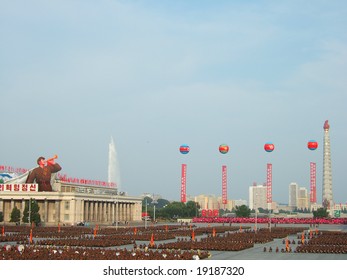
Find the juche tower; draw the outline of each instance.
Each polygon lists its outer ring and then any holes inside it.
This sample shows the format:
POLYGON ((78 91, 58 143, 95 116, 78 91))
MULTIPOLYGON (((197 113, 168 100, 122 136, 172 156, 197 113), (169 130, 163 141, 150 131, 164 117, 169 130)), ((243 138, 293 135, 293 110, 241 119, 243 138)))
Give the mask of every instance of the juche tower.
POLYGON ((330 125, 328 124, 328 120, 326 120, 323 127, 324 129, 324 136, 323 143, 324 141, 323 152, 323 174, 322 203, 324 208, 331 209, 333 206, 333 201, 332 180, 331 155, 330 142, 330 138, 329 133, 330 125))

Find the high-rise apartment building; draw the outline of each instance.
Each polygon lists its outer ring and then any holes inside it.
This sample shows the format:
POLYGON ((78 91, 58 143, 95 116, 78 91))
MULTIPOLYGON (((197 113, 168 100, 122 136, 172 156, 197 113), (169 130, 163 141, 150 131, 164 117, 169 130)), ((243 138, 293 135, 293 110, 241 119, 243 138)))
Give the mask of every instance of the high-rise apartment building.
POLYGON ((254 185, 249 187, 249 208, 253 210, 254 209, 262 208, 264 209, 268 209, 267 198, 267 187, 263 185, 254 185))
POLYGON ((291 183, 289 186, 289 201, 288 206, 292 209, 298 208, 299 209, 308 209, 309 207, 309 199, 308 192, 307 188, 303 187, 299 187, 297 183, 291 183))
POLYGON ((299 187, 298 197, 297 204, 297 208, 302 210, 307 209, 308 211, 309 207, 309 197, 307 188, 301 187, 299 187))
POLYGON ((292 208, 296 208, 298 204, 299 188, 298 184, 296 183, 291 183, 289 186, 289 201, 288 206, 292 208))

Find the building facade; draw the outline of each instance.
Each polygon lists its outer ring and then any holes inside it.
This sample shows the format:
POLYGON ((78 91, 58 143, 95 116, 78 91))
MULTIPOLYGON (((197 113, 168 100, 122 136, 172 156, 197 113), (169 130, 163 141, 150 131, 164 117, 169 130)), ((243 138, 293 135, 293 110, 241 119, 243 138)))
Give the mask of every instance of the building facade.
POLYGON ((292 209, 296 208, 298 205, 299 187, 297 183, 290 183, 289 188, 289 201, 288 206, 292 209))
POLYGON ((258 208, 268 209, 267 196, 267 186, 261 185, 254 185, 249 187, 249 207, 251 210, 260 209, 258 208))
POLYGON ((308 210, 310 205, 309 204, 309 197, 307 188, 303 187, 299 187, 298 199, 297 204, 297 208, 302 210, 306 209, 308 210))
POLYGON ((75 225, 79 222, 87 222, 93 224, 111 224, 117 222, 121 222, 141 221, 141 216, 142 202, 141 198, 122 195, 118 195, 116 188, 109 188, 94 186, 80 185, 56 180, 53 185, 53 192, 41 192, 5 191, 0 191, 0 210, 3 214, 5 224, 10 221, 12 211, 15 206, 20 210, 22 219, 24 211, 25 203, 32 199, 36 200, 40 208, 39 212, 43 225, 56 225, 58 224, 75 225))

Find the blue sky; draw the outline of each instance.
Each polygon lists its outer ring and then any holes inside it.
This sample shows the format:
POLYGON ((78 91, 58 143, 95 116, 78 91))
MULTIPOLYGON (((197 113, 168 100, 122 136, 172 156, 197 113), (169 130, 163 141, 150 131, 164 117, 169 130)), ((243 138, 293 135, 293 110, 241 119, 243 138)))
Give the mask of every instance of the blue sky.
POLYGON ((188 164, 187 191, 188 195, 209 194, 221 195, 221 164, 228 165, 228 199, 248 199, 248 187, 254 182, 262 183, 266 181, 266 163, 273 163, 273 201, 288 203, 288 186, 292 181, 309 189, 309 162, 317 162, 317 198, 320 203, 322 194, 323 123, 329 119, 332 157, 334 200, 339 203, 347 201, 346 184, 344 180, 347 136, 346 124, 347 84, 347 1, 110 1, 0 1, 0 80, 2 133, 0 149, 0 164, 26 168, 35 167, 37 157, 58 154, 58 161, 63 167, 62 173, 74 177, 107 181, 108 147, 112 136, 115 140, 121 176, 121 189, 131 195, 139 195, 145 192, 159 194, 168 199, 180 200, 180 167, 183 162, 188 164), (320 145, 316 151, 309 151, 306 146, 309 139, 316 139, 320 145), (218 146, 223 143, 230 145, 230 152, 224 156, 218 152, 218 146), (275 143, 275 151, 267 154, 263 148, 264 142, 275 143), (192 148, 186 156, 179 153, 179 146, 185 143, 192 148))

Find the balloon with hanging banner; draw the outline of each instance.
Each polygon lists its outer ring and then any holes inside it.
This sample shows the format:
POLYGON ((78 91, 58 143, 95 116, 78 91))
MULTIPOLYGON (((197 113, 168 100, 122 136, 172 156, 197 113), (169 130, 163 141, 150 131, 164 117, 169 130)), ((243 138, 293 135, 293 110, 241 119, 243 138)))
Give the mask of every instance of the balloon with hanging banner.
POLYGON ((221 144, 219 147, 219 152, 223 154, 224 154, 228 153, 229 149, 229 146, 225 144, 221 144))

